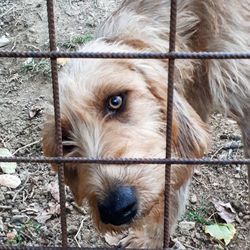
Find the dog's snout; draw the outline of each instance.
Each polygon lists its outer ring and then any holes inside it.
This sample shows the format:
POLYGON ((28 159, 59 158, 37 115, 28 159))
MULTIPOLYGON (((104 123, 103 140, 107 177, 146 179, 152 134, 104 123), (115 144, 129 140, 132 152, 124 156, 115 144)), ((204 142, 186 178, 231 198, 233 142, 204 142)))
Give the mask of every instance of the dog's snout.
POLYGON ((103 201, 98 204, 99 214, 100 212, 100 217, 103 223, 107 224, 111 224, 117 226, 125 224, 129 224, 135 216, 137 212, 138 208, 138 203, 135 190, 133 187, 125 186, 120 186, 113 189, 115 190, 110 191, 108 195, 103 201))

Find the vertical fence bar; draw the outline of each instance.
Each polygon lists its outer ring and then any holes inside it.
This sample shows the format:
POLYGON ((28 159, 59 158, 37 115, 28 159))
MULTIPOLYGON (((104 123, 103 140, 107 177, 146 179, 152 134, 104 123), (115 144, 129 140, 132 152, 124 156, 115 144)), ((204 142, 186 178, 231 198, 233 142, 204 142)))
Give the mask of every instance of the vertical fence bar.
MULTIPOLYGON (((59 88, 58 79, 57 60, 56 57, 51 59, 51 68, 53 92, 54 108, 56 134, 57 152, 57 156, 61 157, 63 156, 62 139, 62 133, 60 111, 59 88)), ((175 59, 170 57, 168 65, 168 77, 167 110, 166 140, 166 158, 171 159, 172 135, 173 105, 174 77, 175 59)), ((165 249, 169 247, 170 232, 169 227, 170 198, 170 190, 171 164, 169 163, 165 165, 165 187, 164 220, 164 233, 163 246, 165 249)), ((59 183, 60 197, 61 219, 62 245, 61 249, 65 249, 67 246, 67 231, 66 214, 65 203, 66 199, 65 197, 64 174, 64 163, 59 163, 58 179, 59 183)), ((49 31, 50 51, 56 51, 56 36, 55 32, 54 9, 53 0, 47 0, 48 25, 49 31)), ((177 0, 171 0, 170 19, 169 53, 176 51, 175 50, 176 29, 177 13, 177 0)), ((249 196, 249 210, 250 208, 250 165, 248 166, 249 196)), ((0 245, 0 249, 19 249, 18 247, 4 246, 0 245)), ((46 249, 42 247, 33 248, 23 246, 22 249, 46 249)), ((207 56, 204 53, 204 58, 207 56)), ((58 249, 53 247, 51 249, 58 249)), ((135 55, 134 58, 138 58, 135 55)), ((0 54, 5 52, 0 52, 0 54)), ((243 162, 238 164, 243 164, 243 162)), ((37 160, 38 163, 39 158, 37 160)))
MULTIPOLYGON (((61 119, 60 111, 59 88, 58 79, 57 58, 51 58, 51 71, 53 91, 54 110, 55 120, 55 133, 57 148, 57 156, 63 156, 62 136, 61 119)), ((58 176, 59 187, 60 201, 60 211, 61 225, 62 245, 63 249, 67 247, 67 233, 66 210, 65 205, 66 199, 65 195, 64 174, 64 163, 59 163, 58 176)), ((49 33, 50 51, 56 51, 56 36, 54 16, 54 5, 53 0, 47 0, 48 25, 49 33)))
POLYGON ((250 165, 247 165, 248 180, 248 209, 250 213, 250 165))
MULTIPOLYGON (((166 140, 166 158, 171 158, 172 134, 173 101, 174 79, 174 75, 175 59, 169 59, 168 70, 168 79, 167 114, 166 140)), ((170 221, 169 219, 170 211, 170 186, 171 168, 171 164, 165 164, 165 192, 164 196, 165 200, 164 205, 164 231, 163 248, 165 249, 169 247, 170 237, 170 229, 169 225, 170 221)), ((175 52, 176 27, 177 5, 177 0, 171 0, 170 17, 170 27, 169 48, 169 52, 175 52)))

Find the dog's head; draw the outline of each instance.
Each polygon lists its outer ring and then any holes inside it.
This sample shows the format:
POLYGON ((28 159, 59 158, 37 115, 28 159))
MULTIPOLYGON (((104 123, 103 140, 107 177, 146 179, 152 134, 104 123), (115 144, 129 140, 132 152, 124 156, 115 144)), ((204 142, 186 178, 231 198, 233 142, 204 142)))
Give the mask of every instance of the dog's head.
MULTIPOLYGON (((166 116, 167 77, 166 62, 156 60, 120 59, 72 59, 60 75, 60 92, 63 150, 65 156, 104 158, 157 158, 165 156, 166 140, 165 136, 166 116)), ((65 182, 71 189, 77 203, 81 204, 84 198, 88 200, 93 212, 93 216, 97 226, 102 232, 113 230, 118 231, 138 222, 147 214, 164 190, 164 166, 154 165, 120 165, 76 164, 71 163, 65 165, 65 182)), ((174 154, 186 157, 200 157, 203 153, 207 144, 206 128, 198 116, 184 98, 175 90, 172 141, 174 154)), ((55 156, 55 132, 53 116, 51 116, 44 125, 43 144, 44 154, 48 156, 55 156)), ((101 41, 96 41, 87 46, 84 50, 89 51, 122 51, 128 49, 125 45, 111 45, 101 41)), ((177 189, 191 176, 183 176, 183 172, 178 173, 173 171, 173 181, 172 186, 177 189)))

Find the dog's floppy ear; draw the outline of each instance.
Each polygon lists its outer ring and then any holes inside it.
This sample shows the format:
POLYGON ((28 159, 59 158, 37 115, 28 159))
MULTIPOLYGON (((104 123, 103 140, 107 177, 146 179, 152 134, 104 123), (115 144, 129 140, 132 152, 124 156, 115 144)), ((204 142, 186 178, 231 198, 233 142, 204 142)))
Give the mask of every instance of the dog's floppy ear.
MULTIPOLYGON (((203 156, 204 152, 206 152, 209 144, 209 139, 207 125, 203 122, 199 116, 195 111, 189 104, 184 97, 179 95, 177 91, 175 91, 174 94, 173 112, 172 129, 172 134, 173 148, 177 155, 181 157, 190 158, 199 158, 203 156)), ((152 94, 158 99, 158 103, 162 106, 161 113, 164 120, 166 119, 167 88, 162 86, 162 84, 159 84, 158 87, 151 85, 150 89, 152 94)))
MULTIPOLYGON (((86 195, 84 190, 85 190, 84 184, 85 182, 84 167, 77 166, 77 165, 72 163, 68 163, 64 165, 64 170, 65 184, 69 186, 74 196, 75 200, 80 206, 85 196, 86 195)), ((49 116, 46 121, 44 125, 42 138, 43 150, 45 156, 52 157, 56 156, 56 150, 55 127, 54 116, 49 116)), ((63 138, 68 135, 67 134, 68 129, 70 129, 69 125, 63 117, 61 121, 62 125, 62 130, 63 138)), ((52 164, 52 166, 53 170, 58 171, 58 165, 56 164, 52 164)), ((66 149, 64 147, 64 155, 68 153, 66 149)))
POLYGON ((175 133, 176 133, 173 137, 173 145, 174 149, 178 156, 182 157, 193 158, 198 158, 202 157, 208 148, 209 142, 208 130, 207 125, 203 122, 199 116, 195 111, 189 104, 184 97, 175 92, 174 99, 174 118, 173 118, 176 128, 175 133))
MULTIPOLYGON (((48 115, 46 121, 45 121, 42 133, 42 143, 44 155, 50 157, 54 157, 57 155, 56 134, 56 130, 55 125, 54 116, 50 115, 48 115)), ((68 131, 70 130, 70 126, 69 124, 64 117, 61 118, 62 134, 62 139, 64 140, 68 135, 68 131)), ((52 164, 53 169, 56 170, 57 170, 57 168, 55 164, 52 164)), ((65 147, 63 150, 65 155, 65 147)))
MULTIPOLYGON (((56 151, 55 132, 55 125, 54 120, 52 116, 48 116, 43 128, 42 135, 42 142, 43 152, 45 156, 52 157, 56 156, 56 151)), ((54 169, 54 166, 56 171, 56 166, 52 165, 54 169)))
MULTIPOLYGON (((175 88, 174 93, 172 135, 173 148, 176 154, 181 157, 186 157, 191 158, 198 157, 202 157, 204 153, 208 147, 208 133, 206 125, 195 111, 189 104, 184 97, 182 93, 180 94, 175 88)), ((137 72, 141 74, 145 81, 147 87, 150 92, 155 99, 159 106, 162 120, 166 122, 167 98, 167 79, 168 79, 164 62, 162 61, 153 62, 153 61, 147 62, 149 61, 137 61, 135 68, 137 72)))

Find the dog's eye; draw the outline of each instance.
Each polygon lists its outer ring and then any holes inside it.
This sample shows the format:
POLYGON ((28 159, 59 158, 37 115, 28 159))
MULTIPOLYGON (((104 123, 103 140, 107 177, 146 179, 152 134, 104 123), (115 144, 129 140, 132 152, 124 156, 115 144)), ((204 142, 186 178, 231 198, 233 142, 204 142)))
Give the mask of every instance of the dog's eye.
POLYGON ((123 98, 119 95, 115 96, 113 96, 109 98, 108 105, 109 105, 109 109, 113 110, 117 110, 122 106, 123 98))
POLYGON ((62 138, 63 152, 64 154, 68 154, 72 152, 76 149, 76 146, 74 142, 70 137, 69 132, 63 129, 62 130, 62 138))
POLYGON ((66 154, 71 152, 77 147, 70 141, 65 141, 61 142, 63 143, 63 150, 64 154, 66 154))
POLYGON ((126 101, 128 96, 128 92, 122 92, 113 95, 111 95, 105 100, 104 107, 104 114, 111 118, 118 115, 120 116, 125 110, 126 106, 126 101))
POLYGON ((112 96, 108 98, 108 101, 107 106, 108 110, 112 112, 120 110, 123 106, 124 102, 123 104, 124 99, 123 101, 123 96, 121 95, 114 95, 116 96, 112 96))

